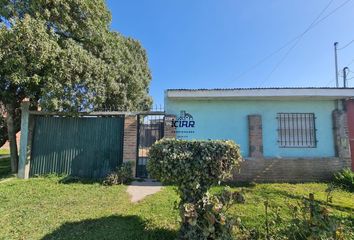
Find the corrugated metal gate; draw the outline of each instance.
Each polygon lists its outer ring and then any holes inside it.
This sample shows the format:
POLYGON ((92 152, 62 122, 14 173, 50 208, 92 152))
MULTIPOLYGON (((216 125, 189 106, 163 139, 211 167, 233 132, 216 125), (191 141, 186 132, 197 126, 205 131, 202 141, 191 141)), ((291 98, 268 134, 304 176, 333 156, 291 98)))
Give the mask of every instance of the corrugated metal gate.
POLYGON ((30 176, 47 174, 51 173, 64 174, 88 178, 101 178, 121 164, 123 156, 123 146, 124 116, 86 117, 55 117, 35 116, 35 125, 32 145, 30 171, 30 176))

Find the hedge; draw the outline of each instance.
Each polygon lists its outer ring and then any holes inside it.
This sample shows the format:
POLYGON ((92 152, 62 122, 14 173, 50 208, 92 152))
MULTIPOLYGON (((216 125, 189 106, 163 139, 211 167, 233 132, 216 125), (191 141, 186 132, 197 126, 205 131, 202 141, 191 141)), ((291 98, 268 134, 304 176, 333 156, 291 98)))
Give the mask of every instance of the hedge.
POLYGON ((211 187, 230 177, 233 169, 239 167, 241 158, 239 146, 232 141, 191 141, 171 139, 162 139, 154 144, 149 151, 148 171, 151 177, 155 178, 165 183, 171 183, 176 185, 181 201, 179 206, 182 220, 182 225, 180 235, 180 239, 227 239, 230 232, 231 226, 224 215, 222 208, 232 199, 223 197, 222 199, 215 196, 211 196, 208 191, 211 187))

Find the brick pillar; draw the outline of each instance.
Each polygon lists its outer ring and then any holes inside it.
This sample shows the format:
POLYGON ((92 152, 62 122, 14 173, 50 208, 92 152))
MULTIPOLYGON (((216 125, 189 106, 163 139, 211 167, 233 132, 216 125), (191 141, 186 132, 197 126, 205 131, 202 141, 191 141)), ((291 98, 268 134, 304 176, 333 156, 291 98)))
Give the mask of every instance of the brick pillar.
POLYGON ((134 175, 135 177, 136 169, 137 148, 137 116, 135 115, 127 115, 125 116, 124 127, 124 135, 123 158, 123 162, 132 162, 133 177, 134 175))
POLYGON ((176 130, 173 126, 171 122, 177 118, 173 115, 165 115, 164 132, 164 137, 167 138, 176 138, 176 130))
POLYGON ((249 137, 249 157, 258 158, 262 158, 263 156, 263 149, 262 128, 262 120, 261 115, 248 115, 248 119, 249 137))
POLYGON ((336 156, 344 160, 346 159, 350 159, 351 158, 349 142, 348 131, 347 114, 345 111, 339 110, 334 110, 332 114, 333 120, 333 131, 335 148, 336 152, 336 156))

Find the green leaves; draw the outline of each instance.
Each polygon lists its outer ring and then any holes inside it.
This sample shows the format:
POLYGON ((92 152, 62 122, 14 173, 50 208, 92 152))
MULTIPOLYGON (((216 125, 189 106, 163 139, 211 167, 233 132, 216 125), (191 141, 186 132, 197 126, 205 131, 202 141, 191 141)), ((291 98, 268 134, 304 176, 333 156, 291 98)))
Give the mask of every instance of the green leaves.
POLYGON ((63 45, 58 54, 54 66, 52 66, 53 71, 48 76, 48 78, 41 90, 41 105, 46 109, 52 109, 62 111, 69 111, 73 112, 80 111, 89 111, 92 105, 98 105, 104 102, 105 98, 105 79, 106 67, 101 60, 93 57, 92 54, 79 45, 78 45, 72 40, 66 40, 61 44, 63 45))
POLYGON ((225 189, 219 196, 211 196, 208 192, 211 186, 216 185, 221 181, 231 176, 231 171, 239 166, 241 159, 240 151, 238 145, 231 141, 190 141, 170 139, 162 139, 154 144, 149 151, 148 169, 150 176, 156 178, 165 183, 172 183, 176 185, 181 198, 180 209, 180 214, 182 218, 182 225, 180 233, 180 239, 231 239, 232 222, 225 215, 225 209, 234 202, 244 202, 243 196, 239 193, 231 193, 225 189))
POLYGON ((22 19, 15 19, 16 24, 13 27, 9 29, 4 26, 0 27, 0 62, 1 66, 0 73, 0 89, 1 101, 4 103, 14 101, 16 101, 18 97, 31 97, 37 93, 36 89, 37 89, 41 82, 48 62, 57 55, 58 47, 54 35, 47 31, 44 21, 32 18, 27 15, 22 19))
POLYGON ((163 139, 153 145, 149 153, 150 158, 148 164, 149 173, 154 177, 164 182, 172 182, 180 186, 184 186, 205 193, 205 190, 218 183, 218 181, 225 179, 231 176, 231 169, 238 167, 241 157, 239 147, 231 141, 189 141, 169 139, 163 139))
POLYGON ((25 97, 30 97, 32 101, 39 101, 43 109, 61 111, 87 111, 96 109, 109 108, 120 110, 145 110, 151 106, 151 99, 148 95, 148 88, 151 78, 146 53, 137 40, 124 37, 118 33, 109 31, 111 16, 103 0, 55 0, 7 1, 0 1, 0 17, 7 23, 0 26, 0 63, 2 67, 0 71, 0 87, 1 100, 7 99, 20 101, 25 97))
POLYGON ((347 168, 344 169, 334 174, 334 181, 333 181, 335 185, 347 190, 347 191, 354 192, 354 173, 351 169, 347 168))

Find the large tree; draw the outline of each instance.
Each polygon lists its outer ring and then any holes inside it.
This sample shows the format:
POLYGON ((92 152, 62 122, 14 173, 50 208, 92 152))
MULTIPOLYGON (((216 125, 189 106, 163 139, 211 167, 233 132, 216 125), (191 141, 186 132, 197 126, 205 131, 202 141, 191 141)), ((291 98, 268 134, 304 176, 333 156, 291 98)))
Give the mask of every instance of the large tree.
POLYGON ((20 113, 19 108, 21 103, 25 98, 29 99, 33 108, 39 105, 45 110, 74 112, 81 111, 91 111, 97 109, 134 110, 144 110, 149 108, 151 104, 151 99, 148 93, 151 77, 147 62, 146 52, 136 40, 127 38, 116 32, 109 31, 111 16, 103 0, 0 0, 0 120, 0 144, 9 139, 13 173, 17 171, 18 155, 15 135, 19 128, 20 113))

